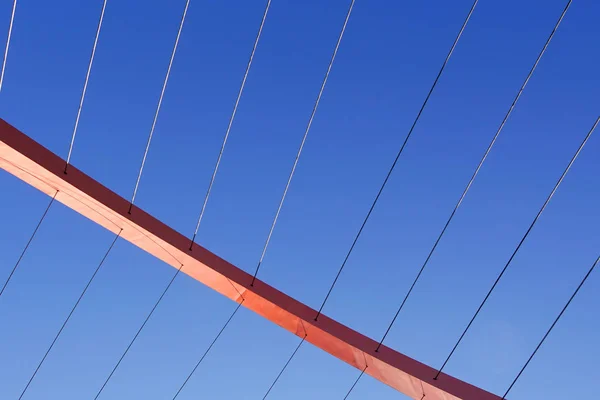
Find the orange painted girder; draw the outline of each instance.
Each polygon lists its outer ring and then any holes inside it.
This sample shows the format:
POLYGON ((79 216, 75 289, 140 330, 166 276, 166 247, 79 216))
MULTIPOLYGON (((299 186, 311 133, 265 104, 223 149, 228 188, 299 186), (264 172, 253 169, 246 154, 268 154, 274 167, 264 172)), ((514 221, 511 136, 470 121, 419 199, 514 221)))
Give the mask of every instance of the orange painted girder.
POLYGON ((497 396, 443 373, 435 381, 436 370, 385 346, 375 351, 378 343, 324 315, 315 321, 316 311, 259 280, 251 286, 252 276, 197 244, 190 251, 190 239, 177 232, 142 210, 134 206, 129 214, 129 202, 74 167, 69 166, 68 173, 64 172, 66 162, 0 118, 0 167, 48 195, 52 196, 58 191, 57 200, 116 234, 122 229, 121 237, 177 269, 183 264, 182 271, 225 296, 239 303, 244 299, 243 306, 251 310, 300 337, 306 336, 307 341, 360 370, 368 366, 365 372, 378 380, 415 399, 440 400, 500 400, 497 396))

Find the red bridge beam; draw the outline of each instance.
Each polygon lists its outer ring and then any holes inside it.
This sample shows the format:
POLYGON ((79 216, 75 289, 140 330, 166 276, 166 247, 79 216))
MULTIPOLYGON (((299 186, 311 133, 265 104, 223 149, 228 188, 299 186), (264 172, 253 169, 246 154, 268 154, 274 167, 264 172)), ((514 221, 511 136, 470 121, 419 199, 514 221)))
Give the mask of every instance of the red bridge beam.
POLYGON ((177 269, 183 264, 182 272, 238 303, 244 299, 243 306, 251 310, 300 337, 306 336, 307 341, 360 370, 367 366, 366 373, 397 390, 415 399, 440 400, 501 400, 497 396, 446 374, 442 374, 435 381, 436 370, 383 345, 376 353, 377 342, 323 315, 315 322, 316 311, 259 280, 250 286, 252 276, 197 244, 190 250, 190 239, 177 232, 142 210, 134 206, 129 214, 129 202, 74 167, 69 166, 68 173, 64 173, 65 161, 7 123, 0 119, 0 167, 51 197, 59 190, 56 200, 116 234, 122 229, 121 237, 177 269))

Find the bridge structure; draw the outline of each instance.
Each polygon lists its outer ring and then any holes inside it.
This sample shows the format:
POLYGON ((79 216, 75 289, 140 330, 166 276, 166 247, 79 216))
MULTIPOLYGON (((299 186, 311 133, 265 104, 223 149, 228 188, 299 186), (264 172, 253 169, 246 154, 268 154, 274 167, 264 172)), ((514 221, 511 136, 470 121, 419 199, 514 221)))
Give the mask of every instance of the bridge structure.
MULTIPOLYGON (((49 150, 7 121, 0 120, 0 168, 48 196, 50 202, 46 212, 54 202, 59 202, 114 234, 116 240, 125 240, 174 268, 174 273, 155 305, 95 397, 99 398, 106 385, 177 276, 184 273, 239 305, 174 397, 178 395, 240 307, 247 308, 299 338, 300 343, 267 392, 266 397, 298 350, 305 341, 357 369, 357 381, 350 383, 345 398, 349 397, 358 381, 366 374, 414 399, 443 400, 494 400, 505 399, 514 385, 598 263, 597 258, 581 282, 505 393, 501 395, 494 394, 447 374, 443 370, 489 298, 580 154, 599 123, 599 119, 591 121, 591 130, 582 134, 583 140, 504 266, 441 368, 429 366, 385 345, 385 340, 437 246, 462 203, 542 58, 571 6, 572 1, 568 1, 537 56, 485 152, 421 267, 382 340, 374 340, 346 326, 325 314, 323 309, 360 236, 415 128, 479 2, 473 2, 420 109, 363 222, 320 308, 314 309, 291 297, 257 277, 289 188, 343 37, 355 5, 355 0, 351 0, 338 39, 305 131, 255 273, 246 272, 197 243, 196 238, 227 141, 272 1, 267 2, 244 76, 208 188, 193 237, 186 237, 136 205, 135 199, 161 107, 190 2, 186 1, 155 115, 131 199, 124 198, 73 165, 70 161, 107 5, 107 0, 103 3, 68 155, 63 158, 49 150)), ((22 398, 94 278, 94 273, 21 394, 22 398)), ((11 36, 18 2, 14 0, 0 81, 0 89, 5 76, 11 36)), ((44 213, 19 259, 3 284, 0 299, 45 217, 44 213)))

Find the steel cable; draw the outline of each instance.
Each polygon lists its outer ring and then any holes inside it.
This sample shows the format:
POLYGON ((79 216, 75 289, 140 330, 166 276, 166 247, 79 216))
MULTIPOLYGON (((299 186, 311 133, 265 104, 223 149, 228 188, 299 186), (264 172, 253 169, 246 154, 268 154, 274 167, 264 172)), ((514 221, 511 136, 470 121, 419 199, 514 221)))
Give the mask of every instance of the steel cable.
POLYGON ((94 41, 86 75, 78 109, 71 139, 65 167, 65 173, 67 173, 67 169, 70 163, 71 158, 75 140, 78 128, 81 115, 82 109, 86 94, 89 80, 90 77, 97 46, 103 22, 107 3, 107 0, 104 0, 103 3, 99 20, 94 41))
POLYGON ((513 260, 530 233, 556 192, 571 168, 573 164, 586 144, 598 124, 600 117, 595 122, 592 128, 587 134, 551 191, 523 236, 507 261, 491 287, 484 298, 462 333, 441 367, 438 371, 434 379, 438 378, 443 369, 451 358, 480 312, 513 260))
POLYGON ((352 0, 348 10, 340 33, 331 58, 325 75, 306 127, 302 140, 297 153, 280 201, 261 254, 251 284, 253 286, 260 268, 263 261, 282 208, 301 155, 319 105, 322 96, 329 76, 350 17, 356 0, 352 0))
POLYGON ((588 278, 594 270, 597 265, 600 261, 600 255, 592 265, 577 287, 561 310, 560 312, 536 347, 529 357, 528 359, 512 382, 511 384, 502 397, 504 400, 508 394, 519 379, 533 358, 544 342, 556 325, 588 278))
POLYGON ((3 61, 2 66, 0 73, 0 91, 3 85, 5 72, 8 56, 12 33, 17 4, 17 0, 14 0, 9 24, 9 28, 5 48, 3 61))
POLYGON ((121 229, 114 239, 105 253, 97 267, 91 276, 77 300, 48 348, 22 391, 18 399, 21 400, 27 391, 55 344, 58 340, 73 314, 79 305, 82 299, 104 263, 114 246, 122 231, 121 229))
POLYGON ((166 89, 170 75, 173 63, 186 17, 190 2, 190 0, 186 0, 185 7, 181 19, 175 42, 171 55, 167 70, 161 91, 148 138, 137 178, 130 203, 129 213, 131 212, 137 193, 147 157, 157 122, 166 89))
POLYGON ((410 287, 382 338, 379 343, 377 350, 380 348, 396 321, 405 304, 429 262, 456 213, 466 196, 499 136, 533 74, 546 50, 572 1, 569 1, 541 51, 514 99, 480 161, 446 222, 438 236, 410 287))
POLYGON ((205 196, 200 213, 192 239, 190 246, 190 251, 194 243, 200 227, 201 222, 203 218, 213 186, 228 139, 246 83, 253 60, 257 49, 272 0, 268 0, 266 7, 263 14, 261 22, 250 56, 242 81, 226 131, 217 159, 205 196))
POLYGON ((54 202, 59 191, 56 192, 50 201, 38 222, 34 230, 27 243, 14 266, 6 279, 0 292, 0 297, 1 297, 12 278, 15 272, 18 268, 22 260, 30 246, 40 227, 45 219, 47 214, 54 202))
POLYGON ((443 72, 450 59, 475 8, 479 0, 475 0, 472 6, 441 67, 427 95, 418 112, 416 117, 388 172, 365 218, 362 223, 360 228, 355 237, 352 244, 343 261, 321 305, 315 318, 317 320, 329 298, 349 258, 353 251, 355 246, 381 195, 401 155, 419 120, 443 72))

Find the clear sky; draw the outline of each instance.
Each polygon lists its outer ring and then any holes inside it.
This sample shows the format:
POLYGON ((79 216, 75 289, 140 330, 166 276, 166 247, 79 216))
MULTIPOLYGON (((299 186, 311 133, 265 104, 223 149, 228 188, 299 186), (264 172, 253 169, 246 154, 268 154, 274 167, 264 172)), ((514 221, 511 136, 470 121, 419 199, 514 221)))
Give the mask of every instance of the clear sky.
MULTIPOLYGON (((410 2, 406 1, 358 0, 259 277, 312 307, 319 306, 468 10, 472 0, 410 2)), ((566 0, 481 0, 440 82, 324 312, 372 338, 381 337, 564 6, 566 0)), ((600 3, 594 0, 575 0, 525 93, 385 344, 434 367, 439 367, 599 112, 600 3)), ((348 0, 304 1, 274 0, 198 238, 199 243, 248 272, 254 270, 348 6, 348 0)), ((191 236, 266 1, 192 1, 137 199, 138 205, 184 234, 191 236)), ((445 371, 501 396, 599 252, 600 134, 596 132, 445 371)), ((125 197, 131 195, 185 0, 109 0, 72 161, 74 165, 125 197)), ((21 0, 18 5, 4 86, 0 95, 0 116, 61 156, 66 156, 102 1, 21 0)), ((0 399, 16 399, 114 236, 60 204, 55 204, 0 303, 0 399)), ((74 400, 92 398, 175 270, 124 241, 119 241, 24 398, 74 400)), ((102 395, 106 399, 170 399, 236 305, 186 276, 179 277, 102 395)), ((260 399, 297 344, 298 338, 243 308, 191 380, 180 399, 260 399)), ((600 278, 595 272, 509 396, 513 399, 589 398, 598 383, 600 278)), ((271 394, 272 399, 342 399, 359 372, 310 345, 304 345, 271 394)), ((0 282, 7 276, 50 199, 8 174, 0 172, 0 282)), ((353 392, 351 399, 404 399, 403 395, 366 376, 353 392)), ((5 40, 12 1, 0 2, 0 39, 5 40)))

